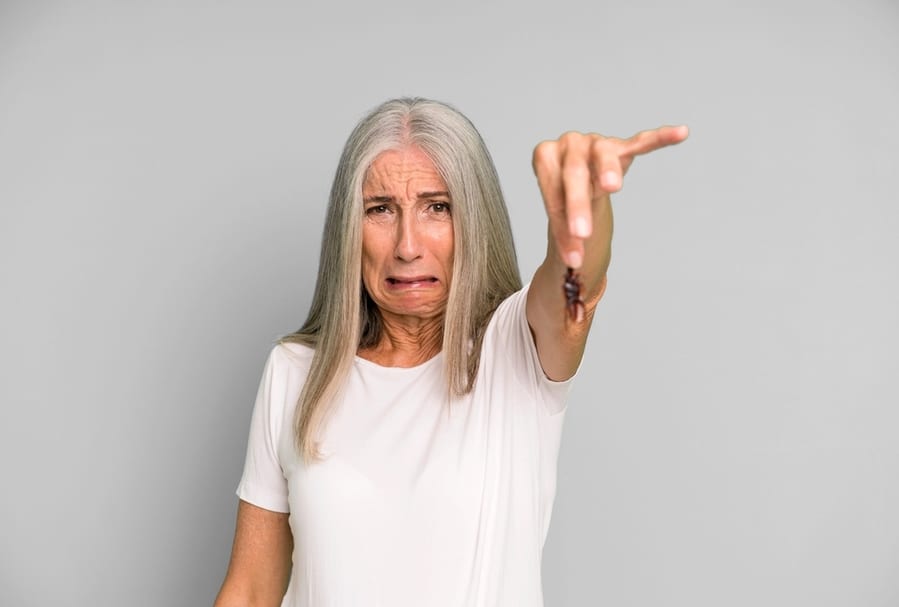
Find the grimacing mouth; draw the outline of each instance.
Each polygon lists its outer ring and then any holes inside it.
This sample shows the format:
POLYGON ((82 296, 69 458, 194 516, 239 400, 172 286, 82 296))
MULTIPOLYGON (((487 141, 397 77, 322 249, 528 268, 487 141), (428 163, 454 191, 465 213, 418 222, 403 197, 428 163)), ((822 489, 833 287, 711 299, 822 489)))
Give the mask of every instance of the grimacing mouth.
POLYGON ((438 282, 438 278, 431 276, 415 276, 411 277, 387 277, 387 282, 393 285, 401 284, 405 284, 419 282, 432 282, 430 283, 438 282))

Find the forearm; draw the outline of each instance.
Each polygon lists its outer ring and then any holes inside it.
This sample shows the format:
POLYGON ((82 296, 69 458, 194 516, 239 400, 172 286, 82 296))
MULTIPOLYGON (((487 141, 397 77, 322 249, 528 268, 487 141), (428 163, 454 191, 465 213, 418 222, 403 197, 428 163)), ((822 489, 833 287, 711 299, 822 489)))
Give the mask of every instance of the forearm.
POLYGON ((564 261, 556 240, 549 236, 546 257, 535 273, 528 293, 527 314, 544 372, 550 379, 565 380, 573 375, 581 360, 595 309, 605 290, 606 274, 610 259, 612 224, 611 206, 606 198, 593 204, 594 230, 583 242, 583 262, 578 272, 582 286, 581 293, 584 305, 584 315, 582 320, 578 321, 572 319, 567 308, 567 302, 563 287, 568 266, 564 261))

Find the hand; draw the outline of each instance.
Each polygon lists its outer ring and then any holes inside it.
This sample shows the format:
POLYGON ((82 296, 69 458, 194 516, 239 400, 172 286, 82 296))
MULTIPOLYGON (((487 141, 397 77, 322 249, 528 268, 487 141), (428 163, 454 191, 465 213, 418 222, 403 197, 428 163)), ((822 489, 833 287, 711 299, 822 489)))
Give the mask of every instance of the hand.
POLYGON ((600 215, 601 206, 608 206, 610 194, 621 189, 624 176, 636 156, 652 152, 663 147, 680 143, 688 137, 687 126, 664 126, 657 129, 642 131, 627 139, 607 137, 598 134, 566 133, 555 141, 544 141, 536 146, 533 156, 533 164, 548 216, 551 242, 566 266, 577 269, 584 263, 585 241, 593 235, 604 241, 607 249, 611 235, 611 214, 608 222, 594 226, 594 217, 600 215), (603 233, 594 234, 594 227, 603 233))

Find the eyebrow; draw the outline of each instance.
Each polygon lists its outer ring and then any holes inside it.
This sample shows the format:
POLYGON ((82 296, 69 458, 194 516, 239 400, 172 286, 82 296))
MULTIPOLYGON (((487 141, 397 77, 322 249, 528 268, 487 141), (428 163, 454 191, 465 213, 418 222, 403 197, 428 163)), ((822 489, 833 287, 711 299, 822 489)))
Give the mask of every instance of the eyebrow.
MULTIPOLYGON (((363 202, 368 203, 374 202, 381 203, 385 203, 394 202, 395 200, 394 196, 380 194, 382 195, 373 195, 364 198, 363 202)), ((417 194, 417 199, 423 199, 439 197, 444 197, 449 198, 449 192, 445 191, 424 191, 417 194)))
POLYGON ((449 197, 449 192, 445 191, 433 191, 431 192, 420 192, 417 197, 419 198, 449 197))

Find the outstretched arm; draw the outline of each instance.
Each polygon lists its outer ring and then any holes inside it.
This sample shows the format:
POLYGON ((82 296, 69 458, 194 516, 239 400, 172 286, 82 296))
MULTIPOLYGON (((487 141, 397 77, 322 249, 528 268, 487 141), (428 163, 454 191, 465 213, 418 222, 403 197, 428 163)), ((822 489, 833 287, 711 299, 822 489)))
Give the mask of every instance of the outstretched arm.
POLYGON ((527 302, 527 318, 534 336, 543 371, 550 379, 561 381, 571 377, 580 363, 595 308, 604 291, 611 252, 612 218, 610 194, 621 189, 623 178, 636 156, 649 153, 664 147, 682 142, 688 135, 687 126, 666 127, 641 132, 627 139, 572 132, 565 133, 558 140, 541 142, 534 150, 533 164, 548 217, 548 243, 546 257, 532 279, 527 302), (568 268, 573 268, 580 276, 584 313, 582 319, 571 318, 567 311, 563 285, 568 268))

